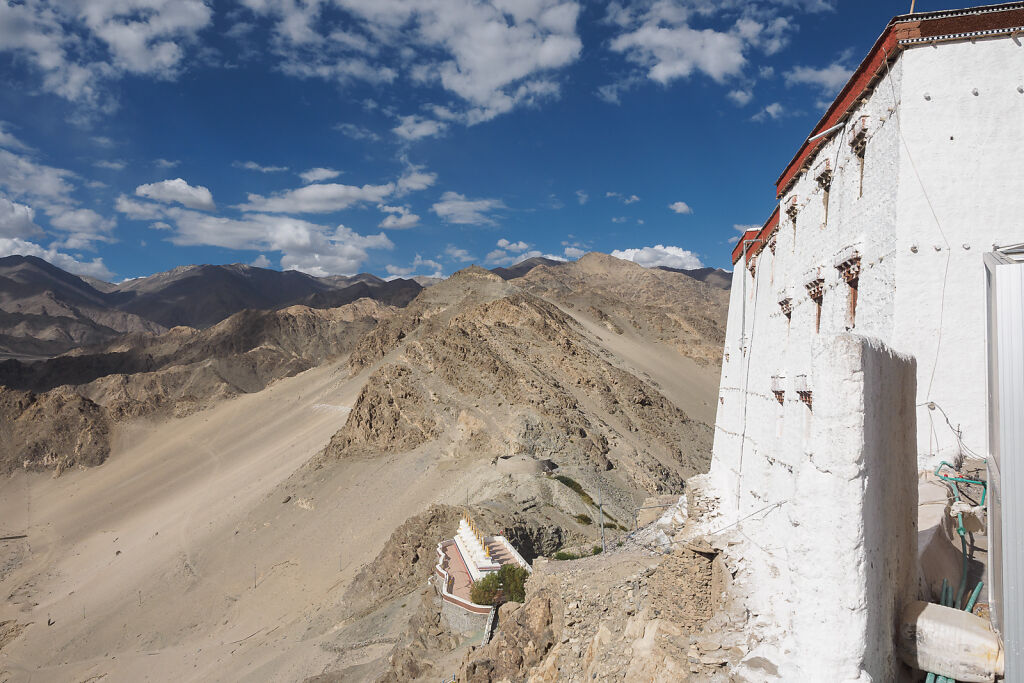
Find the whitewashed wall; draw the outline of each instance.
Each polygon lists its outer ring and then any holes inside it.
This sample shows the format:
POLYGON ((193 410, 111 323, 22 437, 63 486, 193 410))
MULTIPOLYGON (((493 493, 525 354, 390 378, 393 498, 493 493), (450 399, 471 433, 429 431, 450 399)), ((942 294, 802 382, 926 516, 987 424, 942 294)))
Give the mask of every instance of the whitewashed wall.
MULTIPOLYGON (((964 445, 986 455, 985 325, 983 253, 996 244, 1024 243, 1024 46, 1007 36, 993 39, 907 48, 848 120, 868 117, 863 172, 850 146, 850 127, 828 141, 782 199, 774 253, 766 248, 757 256, 754 276, 741 258, 734 271, 709 488, 719 500, 717 524, 741 521, 745 534, 732 553, 744 556, 739 568, 753 624, 765 636, 795 647, 804 632, 814 639, 814 619, 828 619, 809 609, 801 596, 799 567, 811 566, 822 577, 848 571, 850 558, 827 549, 836 543, 827 523, 807 526, 793 504, 813 491, 803 484, 820 476, 830 446, 823 408, 825 386, 841 392, 850 364, 815 357, 815 349, 828 348, 829 338, 849 332, 876 338, 895 351, 916 358, 916 465, 929 469, 961 452, 957 440, 941 413, 922 406, 933 400, 963 432, 964 445), (855 323, 849 321, 850 289, 834 265, 854 248, 862 258, 855 323), (815 307, 804 287, 819 272, 825 284, 820 331, 815 332, 815 307), (816 176, 827 158, 833 170, 827 220, 816 176), (807 375, 813 395, 811 408, 795 392, 796 376, 807 375), (782 376, 785 395, 781 406, 772 392, 772 375, 782 376), (777 302, 788 294, 793 302, 791 320, 787 320, 777 302), (793 196, 798 208, 795 222, 785 212, 793 196)), ((862 496, 824 502, 818 513, 823 521, 864 510, 870 479, 861 471, 862 496)), ((845 599, 873 609, 885 598, 866 584, 845 599)), ((857 561, 887 562, 895 548, 883 542, 857 561)), ((828 605, 835 615, 850 613, 846 603, 828 605)), ((780 653, 775 661, 788 661, 796 655, 780 653)))
POLYGON ((955 458, 961 448, 941 412, 923 405, 934 401, 963 432, 963 444, 982 455, 986 454, 984 285, 982 254, 996 244, 1024 242, 1024 57, 1024 47, 1009 37, 907 48, 850 119, 868 117, 862 192, 859 163, 850 147, 850 127, 827 142, 782 199, 775 254, 766 248, 757 257, 754 277, 741 259, 735 267, 720 394, 711 481, 726 495, 722 502, 736 511, 754 509, 759 501, 771 499, 774 489, 763 486, 775 476, 788 477, 784 462, 802 449, 802 441, 811 417, 792 390, 795 377, 808 372, 811 342, 818 336, 851 331, 881 339, 893 348, 918 358, 918 451, 920 468, 933 468, 939 460, 955 458), (834 262, 853 248, 862 258, 855 326, 848 325, 849 291, 834 262), (816 268, 825 282, 820 332, 814 333, 815 307, 804 287, 816 268), (814 178, 827 158, 833 170, 826 224, 822 191, 814 178), (786 377, 785 406, 779 406, 770 390, 773 374, 786 377), (788 291, 794 301, 791 322, 783 316, 777 301, 788 291), (795 222, 784 211, 793 196, 799 208, 795 222))

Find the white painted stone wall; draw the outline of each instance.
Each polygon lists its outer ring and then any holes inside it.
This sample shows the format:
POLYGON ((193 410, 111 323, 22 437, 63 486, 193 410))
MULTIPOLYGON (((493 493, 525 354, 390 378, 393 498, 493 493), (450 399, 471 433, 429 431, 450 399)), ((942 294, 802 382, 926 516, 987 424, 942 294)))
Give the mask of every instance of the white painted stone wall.
POLYGON ((926 404, 934 401, 963 432, 962 443, 983 456, 986 452, 984 279, 981 254, 997 245, 1024 241, 1024 44, 1007 36, 991 39, 906 48, 848 121, 866 119, 866 146, 863 169, 849 146, 852 124, 827 142, 782 199, 774 254, 766 248, 758 256, 753 277, 741 258, 734 270, 711 478, 723 496, 723 507, 740 514, 773 497, 770 481, 790 477, 788 455, 801 446, 790 421, 803 420, 794 391, 795 377, 808 374, 812 342, 819 336, 851 331, 874 337, 918 359, 918 466, 928 469, 962 451, 940 410, 929 410, 926 404), (835 267, 837 259, 857 249, 862 262, 855 325, 848 320, 851 290, 835 267), (815 333, 815 307, 804 287, 816 272, 825 280, 820 331, 815 333), (823 192, 815 178, 827 159, 833 170, 826 223, 823 192), (780 407, 771 391, 772 375, 784 377, 785 401, 780 407), (778 302, 788 293, 793 303, 792 320, 784 318, 778 302), (798 208, 795 222, 784 211, 793 200, 798 208))
MULTIPOLYGON (((887 628, 875 609, 892 603, 888 585, 847 584, 849 592, 815 612, 807 605, 809 585, 824 599, 846 571, 856 577, 863 563, 890 562, 896 549, 887 539, 850 557, 841 524, 865 512, 872 495, 870 471, 827 464, 848 446, 848 436, 828 431, 826 393, 860 390, 846 359, 828 357, 831 338, 849 332, 875 338, 900 354, 916 358, 916 437, 911 445, 918 468, 933 469, 940 459, 954 459, 963 449, 941 413, 926 406, 934 401, 963 432, 962 444, 983 456, 987 454, 984 274, 981 256, 995 244, 1024 243, 1024 40, 1001 38, 907 47, 850 117, 847 129, 829 139, 782 199, 774 252, 766 248, 757 256, 753 276, 742 259, 734 270, 709 489, 718 499, 716 526, 740 523, 735 552, 754 627, 781 647, 773 660, 792 662, 798 652, 827 651, 861 626, 838 626, 836 619, 867 609, 876 628, 887 628), (856 250, 862 260, 855 320, 849 318, 851 291, 835 265, 856 250), (816 276, 825 280, 819 332, 815 330, 815 307, 804 286, 816 276), (863 170, 850 145, 852 121, 867 123, 863 170), (824 196, 816 178, 827 158, 833 173, 825 221, 824 196), (811 391, 811 408, 796 394, 797 377, 804 376, 811 391), (820 495, 823 477, 838 477, 829 495, 820 495), (784 316, 778 302, 788 295, 792 301, 791 320, 784 316), (794 509, 807 497, 822 501, 818 508, 794 509), (785 392, 781 405, 772 391, 774 375, 785 392), (810 565, 816 574, 802 577, 795 568, 810 565), (785 213, 792 200, 798 208, 795 221, 785 213)), ((833 671, 853 672, 854 662, 831 659, 833 671)), ((863 532, 877 533, 879 518, 862 517, 863 532)), ((892 680, 864 665, 861 680, 892 680)), ((897 524, 896 510, 886 509, 884 519, 897 524)), ((884 645, 864 640, 866 653, 884 645)), ((847 672, 828 680, 859 680, 847 672)), ((917 542, 910 537, 905 548, 912 553, 917 542)), ((916 511, 909 507, 905 520, 915 520, 916 511)))
POLYGON ((776 465, 790 475, 786 477, 767 469, 765 487, 778 497, 776 505, 763 505, 711 538, 723 551, 723 561, 737 574, 733 593, 751 615, 753 633, 764 645, 750 654, 771 661, 779 671, 779 680, 901 681, 899 664, 894 654, 896 624, 904 603, 916 597, 917 507, 916 422, 915 418, 916 366, 913 359, 888 350, 880 341, 851 334, 818 337, 812 346, 809 372, 818 389, 812 412, 805 405, 806 422, 790 421, 803 445, 776 465))

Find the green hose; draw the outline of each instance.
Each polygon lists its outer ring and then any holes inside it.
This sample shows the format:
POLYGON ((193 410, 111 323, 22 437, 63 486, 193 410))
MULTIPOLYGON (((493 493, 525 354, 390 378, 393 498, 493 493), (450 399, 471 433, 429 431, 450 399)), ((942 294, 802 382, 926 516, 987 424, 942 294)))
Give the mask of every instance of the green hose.
MULTIPOLYGON (((968 557, 966 539, 966 530, 964 526, 962 513, 957 513, 957 532, 960 537, 962 550, 962 567, 960 585, 954 597, 952 588, 947 579, 943 579, 940 598, 940 605, 950 607, 955 605, 956 609, 960 609, 966 588, 968 565, 968 557)), ((956 471, 955 466, 943 460, 935 470, 935 476, 950 483, 956 501, 961 501, 957 482, 981 485, 983 487, 980 505, 984 505, 987 493, 987 483, 983 481, 950 476, 939 474, 943 466, 947 466, 956 471)), ((971 594, 964 610, 969 612, 973 610, 983 586, 983 582, 979 582, 971 594)), ((929 671, 926 678, 926 683, 956 683, 955 679, 939 676, 929 671)))

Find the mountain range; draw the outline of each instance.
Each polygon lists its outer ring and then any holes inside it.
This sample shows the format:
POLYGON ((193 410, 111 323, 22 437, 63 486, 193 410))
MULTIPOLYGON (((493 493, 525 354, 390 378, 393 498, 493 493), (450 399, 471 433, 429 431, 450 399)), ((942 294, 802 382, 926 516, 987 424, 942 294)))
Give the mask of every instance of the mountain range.
MULTIPOLYGON (((296 271, 278 271, 241 264, 180 266, 172 270, 115 284, 69 273, 33 255, 0 257, 0 358, 37 359, 62 354, 73 348, 103 344, 125 333, 160 333, 177 326, 205 329, 242 310, 274 310, 296 305, 320 309, 333 308, 365 297, 387 305, 404 306, 424 287, 437 283, 438 278, 383 279, 369 273, 347 276, 316 277, 296 271)), ((507 268, 501 266, 491 271, 507 280, 521 277, 537 266, 559 267, 565 263, 537 256, 507 268)), ((714 286, 728 288, 728 276, 721 270, 705 269, 692 271, 676 270, 714 286)))

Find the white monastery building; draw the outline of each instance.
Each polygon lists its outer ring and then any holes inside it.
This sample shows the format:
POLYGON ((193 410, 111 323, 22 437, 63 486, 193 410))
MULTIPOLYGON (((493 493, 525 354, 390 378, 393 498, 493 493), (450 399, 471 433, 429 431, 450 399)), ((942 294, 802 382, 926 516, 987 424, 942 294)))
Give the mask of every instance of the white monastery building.
POLYGON ((782 680, 893 681, 906 671, 893 649, 902 609, 932 589, 918 558, 918 471, 933 471, 939 463, 988 458, 985 253, 1024 242, 1024 2, 894 17, 776 182, 778 205, 763 228, 745 233, 733 252, 734 269, 711 470, 706 489, 717 501, 718 525, 735 524, 759 545, 733 552, 732 561, 750 586, 749 609, 754 625, 773 645, 763 653, 782 680))

